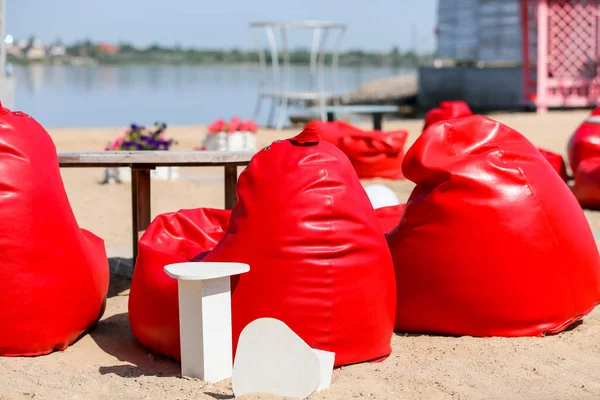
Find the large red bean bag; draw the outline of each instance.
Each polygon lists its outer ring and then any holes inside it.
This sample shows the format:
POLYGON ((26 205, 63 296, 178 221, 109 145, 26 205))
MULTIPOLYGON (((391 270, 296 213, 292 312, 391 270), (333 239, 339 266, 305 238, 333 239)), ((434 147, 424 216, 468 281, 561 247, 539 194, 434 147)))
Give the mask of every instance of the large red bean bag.
POLYGON ((305 126, 311 129, 316 129, 322 139, 336 145, 348 157, 360 179, 380 178, 393 179, 402 179, 402 162, 404 155, 404 148, 408 135, 407 130, 401 130, 385 132, 381 131, 364 131, 345 122, 341 121, 330 122, 312 121, 305 126))
POLYGON ((439 106, 428 111, 425 117, 423 131, 431 125, 436 122, 454 119, 474 115, 466 102, 456 100, 454 101, 442 101, 439 106))
POLYGON ((392 206, 382 207, 375 209, 375 213, 381 228, 384 233, 387 234, 398 225, 406 208, 406 204, 401 204, 392 206))
POLYGON ((600 209, 600 157, 592 157, 584 159, 579 162, 578 168, 575 173, 575 181, 573 187, 573 193, 581 206, 581 207, 589 209, 600 209))
POLYGON ((568 173, 567 175, 566 165, 561 155, 556 153, 551 152, 542 148, 538 148, 538 149, 544 157, 550 164, 554 170, 558 173, 565 182, 568 182, 569 178, 568 173))
POLYGON ((214 249, 207 254, 202 253, 215 242, 207 242, 206 227, 198 226, 191 214, 186 217, 191 226, 184 230, 179 222, 171 222, 174 216, 159 218, 152 222, 141 241, 139 256, 131 288, 129 310, 132 329, 143 344, 175 359, 180 357, 177 317, 177 285, 161 271, 165 264, 193 259, 214 262, 242 262, 250 265, 250 272, 232 278, 232 323, 234 352, 242 329, 256 318, 270 317, 282 320, 312 347, 335 352, 335 366, 377 359, 389 355, 395 312, 395 287, 392 262, 388 247, 370 202, 349 161, 334 145, 320 140, 313 129, 308 128, 296 138, 278 141, 258 152, 240 176, 237 188, 238 201, 234 208, 226 231, 214 249), (178 251, 178 246, 167 244, 186 240, 185 251, 178 251), (178 257, 172 255, 177 249, 178 257))
POLYGON ((169 264, 197 260, 201 260, 223 237, 228 227, 231 210, 206 209, 182 210, 177 212, 160 215, 155 218, 140 239, 137 259, 132 281, 129 299, 129 320, 133 333, 142 344, 160 353, 173 358, 180 359, 177 281, 164 274, 164 266, 169 264))
POLYGON ((591 113, 577 129, 570 138, 567 146, 569 163, 573 174, 578 170, 579 164, 583 159, 600 156, 600 106, 591 112, 591 113))
POLYGON ((399 226, 387 236, 394 262, 397 286, 397 310, 395 327, 397 331, 482 336, 532 336, 559 332, 591 311, 600 299, 600 259, 590 227, 570 189, 543 159, 541 153, 523 136, 509 127, 482 116, 474 116, 432 125, 424 132, 407 153, 403 166, 406 177, 416 183, 399 226))
POLYGON ((109 283, 109 269, 103 241, 92 234, 79 228, 69 204, 60 173, 56 149, 48 133, 32 117, 20 112, 12 112, 0 106, 0 339, 0 356, 37 356, 66 348, 101 317, 109 283))

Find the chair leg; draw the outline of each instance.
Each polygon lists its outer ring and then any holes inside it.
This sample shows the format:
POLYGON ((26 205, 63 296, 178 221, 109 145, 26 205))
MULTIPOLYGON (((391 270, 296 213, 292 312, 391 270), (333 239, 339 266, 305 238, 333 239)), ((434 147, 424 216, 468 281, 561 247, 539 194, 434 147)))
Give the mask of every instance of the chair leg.
POLYGON ((268 116, 267 121, 267 126, 270 128, 274 127, 273 126, 274 111, 276 100, 273 98, 271 98, 271 105, 268 116))
POLYGON ((276 128, 277 130, 281 130, 283 128, 284 120, 287 115, 287 111, 289 100, 288 98, 284 98, 283 100, 282 98, 282 104, 280 108, 279 113, 278 120, 276 128))
POLYGON ((253 119, 255 121, 257 121, 260 114, 261 107, 263 99, 263 96, 259 96, 259 97, 255 106, 254 114, 253 119))

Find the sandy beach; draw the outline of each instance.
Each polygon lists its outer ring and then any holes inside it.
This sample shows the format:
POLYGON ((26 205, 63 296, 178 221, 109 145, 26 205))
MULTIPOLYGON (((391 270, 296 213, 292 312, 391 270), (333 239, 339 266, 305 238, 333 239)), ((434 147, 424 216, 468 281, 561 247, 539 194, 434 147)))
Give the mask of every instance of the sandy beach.
MULTIPOLYGON (((312 395, 314 399, 349 399, 353 398, 398 399, 600 399, 600 310, 597 309, 574 328, 555 336, 519 339, 393 335, 393 354, 381 363, 350 366, 335 370, 331 389, 312 395)), ((179 377, 179 364, 150 352, 137 343, 129 328, 127 313, 129 279, 118 271, 113 271, 106 313, 97 325, 67 350, 36 358, 0 358, 0 399, 233 399, 230 379, 213 385, 179 377)), ((101 185, 102 169, 62 169, 62 175, 69 198, 79 225, 103 238, 110 256, 130 257, 131 204, 129 183, 101 185)), ((222 208, 224 203, 222 168, 180 168, 181 179, 173 181, 152 180, 152 216, 187 208, 208 207, 222 208)), ((521 132, 537 146, 562 154, 566 161, 567 139, 590 111, 555 111, 544 115, 528 113, 492 114, 488 115, 521 132)), ((100 151, 121 132, 122 127, 96 129, 48 129, 59 151, 100 151)), ((169 127, 166 135, 179 141, 173 150, 190 150, 201 143, 205 127, 169 127)), ((408 149, 420 133, 423 120, 384 121, 384 130, 403 128, 409 131, 408 149)), ((277 131, 261 129, 257 137, 259 149, 275 140, 294 136, 300 129, 277 131)), ((408 181, 370 180, 362 184, 384 183, 394 190, 402 202, 406 201, 414 185, 408 181)), ((593 231, 600 232, 600 212, 585 212, 593 231)), ((248 398, 275 398, 257 395, 248 398)), ((113 267, 119 261, 112 259, 113 267)), ((362 126, 370 127, 367 120, 362 126)))

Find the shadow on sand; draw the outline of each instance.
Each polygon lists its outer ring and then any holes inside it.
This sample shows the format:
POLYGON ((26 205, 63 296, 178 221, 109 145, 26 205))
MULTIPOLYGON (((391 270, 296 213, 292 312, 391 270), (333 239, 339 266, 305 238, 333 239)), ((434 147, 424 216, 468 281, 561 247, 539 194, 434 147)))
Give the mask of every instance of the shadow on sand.
MULTIPOLYGON (((400 337, 418 337, 423 336, 438 337, 459 338, 471 335, 455 335, 451 334, 431 333, 412 333, 394 332, 394 335, 400 337)), ((584 323, 583 318, 574 322, 570 325, 560 332, 556 334, 544 335, 545 336, 549 336, 560 335, 560 334, 572 331, 576 329, 584 323)), ((511 337, 506 337, 509 339, 511 337)))
MULTIPOLYGON (((156 354, 141 345, 134 336, 130 328, 128 314, 127 312, 113 315, 100 321, 89 331, 89 335, 103 351, 115 357, 120 361, 125 362, 132 365, 123 365, 103 366, 98 369, 101 374, 114 374, 126 378, 136 378, 142 376, 150 376, 165 377, 180 376, 180 363, 156 354)), ((126 258, 113 257, 109 259, 110 275, 110 281, 107 299, 119 296, 127 296, 130 288, 133 271, 132 259, 126 258)))
POLYGON ((133 261, 131 258, 111 257, 109 259, 110 281, 108 293, 108 298, 116 296, 130 288, 133 271, 133 261))
POLYGON ((90 334, 92 338, 101 349, 107 353, 115 357, 120 361, 129 363, 132 365, 125 365, 103 366, 98 369, 101 374, 115 374, 122 377, 129 378, 136 378, 142 376, 150 376, 165 377, 180 376, 180 364, 174 360, 155 354, 148 349, 143 347, 136 339, 131 331, 127 313, 117 314, 98 322, 90 334))

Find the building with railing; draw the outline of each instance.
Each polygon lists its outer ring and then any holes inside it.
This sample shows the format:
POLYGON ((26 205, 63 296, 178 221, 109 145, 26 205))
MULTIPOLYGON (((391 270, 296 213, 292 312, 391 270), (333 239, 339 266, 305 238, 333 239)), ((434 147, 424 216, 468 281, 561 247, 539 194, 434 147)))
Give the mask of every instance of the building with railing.
POLYGON ((523 106, 535 107, 540 112, 552 107, 588 107, 600 104, 600 20, 600 0, 439 0, 437 33, 438 37, 435 68, 421 68, 419 102, 428 106, 438 100, 450 97, 464 99, 481 108, 501 108, 523 106))

